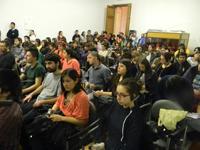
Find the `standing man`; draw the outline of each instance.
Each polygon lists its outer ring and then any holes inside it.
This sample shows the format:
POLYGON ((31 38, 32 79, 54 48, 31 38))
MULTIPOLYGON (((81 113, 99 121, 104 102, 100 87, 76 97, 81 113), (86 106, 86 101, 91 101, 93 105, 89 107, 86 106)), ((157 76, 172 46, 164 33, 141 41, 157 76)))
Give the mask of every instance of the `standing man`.
POLYGON ((14 39, 17 38, 18 38, 19 34, 18 30, 16 29, 15 28, 15 23, 13 22, 10 23, 10 28, 8 32, 7 33, 7 39, 8 37, 10 44, 10 48, 14 43, 14 39))

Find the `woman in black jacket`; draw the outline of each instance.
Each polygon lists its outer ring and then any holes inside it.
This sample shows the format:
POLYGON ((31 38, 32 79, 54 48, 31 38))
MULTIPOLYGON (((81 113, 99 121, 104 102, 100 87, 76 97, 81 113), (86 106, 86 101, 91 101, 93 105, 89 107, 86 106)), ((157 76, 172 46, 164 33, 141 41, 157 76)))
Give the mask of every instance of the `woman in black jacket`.
POLYGON ((134 80, 133 80, 129 78, 122 80, 117 86, 116 92, 117 98, 117 100, 113 100, 113 101, 108 107, 106 110, 108 110, 104 113, 103 117, 103 121, 102 123, 108 134, 107 135, 107 139, 105 142, 105 149, 108 150, 139 150, 141 141, 142 132, 144 128, 144 122, 143 117, 140 110, 135 104, 134 102, 137 98, 139 94, 139 88, 137 84, 134 80))

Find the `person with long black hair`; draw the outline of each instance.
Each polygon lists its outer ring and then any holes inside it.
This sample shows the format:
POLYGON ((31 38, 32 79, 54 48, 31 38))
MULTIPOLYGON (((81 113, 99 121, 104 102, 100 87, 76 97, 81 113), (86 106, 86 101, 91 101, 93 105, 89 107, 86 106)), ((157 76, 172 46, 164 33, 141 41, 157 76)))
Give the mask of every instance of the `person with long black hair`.
POLYGON ((61 78, 61 82, 62 94, 58 97, 56 102, 52 108, 51 111, 49 118, 53 123, 53 127, 46 132, 45 133, 47 134, 41 134, 36 136, 31 139, 31 142, 32 150, 54 150, 58 149, 61 150, 65 150, 66 146, 66 138, 77 131, 75 128, 77 126, 82 127, 86 125, 88 121, 89 117, 89 103, 87 94, 85 92, 81 86, 80 79, 80 78, 76 70, 72 69, 67 69, 62 73, 61 78), (54 113, 58 111, 60 111, 60 113, 54 113))

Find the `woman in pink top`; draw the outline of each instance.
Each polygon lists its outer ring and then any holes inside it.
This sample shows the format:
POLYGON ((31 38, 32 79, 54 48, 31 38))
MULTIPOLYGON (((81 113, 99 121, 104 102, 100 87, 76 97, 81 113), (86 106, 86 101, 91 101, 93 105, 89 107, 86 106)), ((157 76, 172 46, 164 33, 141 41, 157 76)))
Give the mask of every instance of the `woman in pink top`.
POLYGON ((64 53, 65 59, 63 62, 62 71, 63 71, 69 68, 75 69, 79 75, 80 77, 80 64, 76 58, 75 59, 75 55, 74 52, 70 49, 67 48, 64 53))

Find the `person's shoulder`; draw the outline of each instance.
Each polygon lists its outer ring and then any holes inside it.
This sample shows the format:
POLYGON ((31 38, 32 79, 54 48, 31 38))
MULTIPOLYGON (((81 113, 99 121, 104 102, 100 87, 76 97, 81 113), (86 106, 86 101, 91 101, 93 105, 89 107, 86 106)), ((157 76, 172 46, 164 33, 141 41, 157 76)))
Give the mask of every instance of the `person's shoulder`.
POLYGON ((85 91, 82 90, 80 91, 75 95, 78 97, 82 97, 80 98, 86 99, 84 98, 88 99, 88 96, 85 91))

